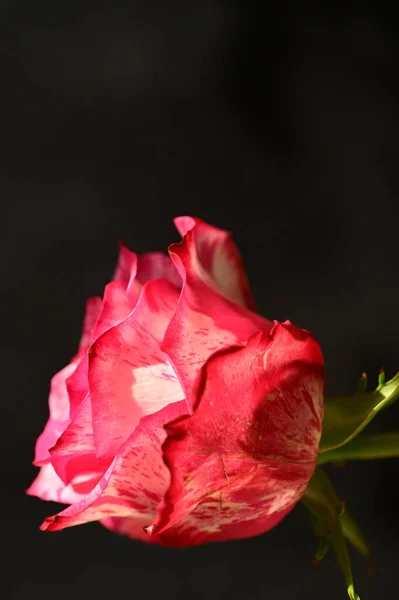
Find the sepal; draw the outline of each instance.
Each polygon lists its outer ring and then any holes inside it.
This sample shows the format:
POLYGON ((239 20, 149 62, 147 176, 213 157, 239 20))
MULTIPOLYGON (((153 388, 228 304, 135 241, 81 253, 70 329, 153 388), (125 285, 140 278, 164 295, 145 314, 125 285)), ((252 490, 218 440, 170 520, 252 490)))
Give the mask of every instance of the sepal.
POLYGON ((354 395, 350 396, 327 397, 325 400, 324 411, 323 430, 319 449, 320 453, 327 452, 345 445, 356 437, 376 415, 380 411, 399 398, 399 372, 389 381, 385 383, 385 375, 382 369, 379 376, 379 383, 377 388, 371 392, 362 391, 365 387, 366 379, 363 374, 354 395))
POLYGON ((315 565, 326 553, 330 543, 334 548, 339 566, 343 572, 350 600, 360 600, 354 589, 354 585, 349 555, 346 541, 346 537, 358 551, 370 558, 370 549, 364 537, 356 523, 348 514, 344 504, 339 498, 326 473, 318 466, 301 501, 308 510, 311 518, 311 522, 319 541, 314 562, 315 565))
POLYGON ((322 453, 318 457, 318 464, 334 463, 339 464, 344 463, 349 460, 366 460, 390 458, 399 457, 399 431, 394 432, 390 432, 366 434, 361 434, 356 437, 344 445, 322 453))

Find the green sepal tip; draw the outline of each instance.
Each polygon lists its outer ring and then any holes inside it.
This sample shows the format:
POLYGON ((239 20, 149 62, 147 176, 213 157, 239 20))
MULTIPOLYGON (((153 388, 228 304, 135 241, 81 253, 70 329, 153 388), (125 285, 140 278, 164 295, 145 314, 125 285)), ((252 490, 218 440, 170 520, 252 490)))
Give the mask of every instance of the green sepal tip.
POLYGON ((385 372, 383 368, 384 367, 381 367, 378 378, 378 385, 376 389, 378 392, 384 386, 385 382, 385 372))

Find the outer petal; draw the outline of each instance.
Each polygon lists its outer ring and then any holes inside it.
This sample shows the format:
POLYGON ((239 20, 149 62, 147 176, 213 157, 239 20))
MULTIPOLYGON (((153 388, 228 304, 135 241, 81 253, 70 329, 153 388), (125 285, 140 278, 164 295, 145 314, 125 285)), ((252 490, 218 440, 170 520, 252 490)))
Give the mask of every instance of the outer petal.
MULTIPOLYGON (((130 313, 136 304, 141 288, 140 284, 135 285, 135 279, 137 263, 137 256, 121 244, 118 265, 114 275, 115 280, 106 286, 103 299, 95 297, 91 298, 87 301, 81 339, 78 352, 69 365, 56 374, 52 380, 49 400, 50 416, 43 432, 37 439, 34 464, 40 466, 50 461, 50 451, 71 422, 88 392, 88 382, 87 371, 88 367, 87 352, 88 347, 104 332, 126 318, 130 313)), ((84 456, 72 455, 77 449, 76 444, 71 447, 63 458, 64 463, 67 457, 74 465, 74 471, 85 463, 87 468, 87 448, 84 456)), ((91 423, 87 414, 85 424, 85 435, 93 436, 91 423)), ((77 426, 75 418, 70 430, 63 440, 62 449, 66 448, 66 441, 77 426)), ((56 465, 65 480, 65 465, 61 468, 58 460, 56 465)), ((46 480, 49 469, 39 476, 40 482, 46 480)), ((59 445, 56 452, 52 451, 53 459, 60 449, 59 445)), ((72 474, 65 483, 70 482, 73 478, 72 474)), ((94 447, 92 461, 95 461, 94 447)), ((82 424, 77 427, 82 431, 82 424)), ((30 489, 40 489, 36 486, 30 489)))
POLYGON ((136 303, 131 301, 128 296, 124 285, 119 281, 113 281, 105 286, 102 308, 91 338, 91 344, 95 342, 103 333, 117 324, 126 319, 134 307, 136 303))
POLYGON ((94 330, 96 322, 101 310, 102 304, 102 299, 98 297, 93 297, 88 299, 86 303, 85 317, 84 318, 82 334, 79 346, 79 354, 84 353, 87 349, 91 341, 92 334, 94 330))
MULTIPOLYGON (((88 382, 88 357, 86 351, 72 375, 66 381, 70 406, 70 417, 71 421, 55 445, 50 451, 53 465, 57 473, 67 485, 77 476, 84 474, 88 479, 87 488, 91 480, 91 490, 103 472, 97 462, 94 442, 92 416, 88 382)), ((101 310, 91 336, 92 343, 104 333, 128 317, 132 307, 123 283, 119 281, 113 281, 106 286, 101 310)))
POLYGON ((95 520, 101 520, 113 517, 128 517, 134 521, 138 530, 150 525, 156 514, 156 509, 169 484, 170 474, 163 461, 161 446, 166 436, 164 424, 186 413, 186 403, 183 401, 170 404, 157 413, 143 418, 137 428, 124 445, 119 456, 115 458, 101 480, 91 493, 80 502, 66 509, 57 515, 46 519, 41 528, 53 531, 95 520))
POLYGON ((273 325, 271 322, 229 300, 220 293, 207 272, 202 266, 198 255, 195 226, 193 230, 187 232, 182 243, 171 245, 169 250, 171 257, 183 279, 183 287, 177 308, 166 333, 162 348, 168 354, 176 368, 185 391, 186 397, 191 404, 191 392, 193 383, 201 367, 212 353, 231 345, 244 343, 251 335, 259 330, 269 332, 273 325))
POLYGON ((100 468, 97 460, 94 442, 90 398, 88 393, 86 397, 82 402, 78 408, 71 422, 57 441, 56 445, 50 450, 52 464, 56 472, 65 484, 71 484, 78 476, 85 476, 86 488, 91 491, 103 474, 104 470, 100 468))
POLYGON ((40 466, 46 463, 50 458, 49 449, 54 445, 61 434, 69 423, 69 401, 66 383, 67 378, 71 375, 76 368, 78 362, 74 361, 59 372, 52 378, 49 399, 50 416, 42 433, 37 440, 36 444, 34 465, 40 466))
POLYGON ((289 511, 302 495, 316 465, 323 410, 323 359, 319 346, 309 333, 287 324, 276 324, 270 335, 259 333, 252 337, 244 348, 229 349, 213 356, 206 364, 195 386, 197 406, 193 415, 186 417, 167 427, 169 436, 164 446, 165 459, 172 473, 172 481, 159 515, 150 532, 166 537, 167 543, 181 545, 255 535, 272 527, 289 511))
POLYGON ((38 466, 42 465, 50 459, 50 455, 48 451, 55 443, 70 421, 70 405, 67 385, 67 381, 72 375, 77 367, 82 356, 84 356, 91 338, 92 332, 101 309, 101 299, 94 297, 88 300, 86 304, 86 308, 81 339, 78 353, 71 363, 61 370, 52 378, 49 399, 49 404, 50 416, 42 433, 39 437, 36 443, 35 456, 34 464, 38 466))
POLYGON ((199 219, 190 217, 178 217, 173 221, 183 238, 189 231, 193 231, 198 258, 201 266, 222 294, 237 304, 254 310, 255 306, 241 257, 230 233, 210 225, 199 219))
MULTIPOLYGON (((101 309, 91 335, 90 342, 92 344, 104 333, 127 318, 136 304, 137 299, 129 298, 121 281, 114 281, 105 286, 104 296, 101 309)), ((71 375, 67 378, 66 383, 69 398, 70 412, 70 419, 72 419, 76 411, 87 394, 89 390, 88 381, 88 355, 85 351, 80 358, 78 365, 71 375)))
POLYGON ((26 492, 29 495, 36 496, 43 500, 52 501, 61 503, 70 504, 81 501, 84 497, 83 493, 76 492, 72 485, 66 486, 62 480, 58 476, 50 463, 49 463, 42 466, 38 475, 26 492))
POLYGON ((165 279, 180 289, 183 281, 170 257, 163 253, 159 252, 153 252, 141 255, 138 260, 137 271, 137 279, 142 284, 154 279, 165 279))
POLYGON ((178 298, 178 293, 175 287, 163 280, 154 280, 145 284, 139 301, 135 309, 127 319, 101 336, 92 347, 89 356, 89 384, 92 404, 94 436, 98 458, 107 463, 117 452, 136 427, 141 417, 159 410, 170 403, 182 400, 184 396, 179 382, 166 356, 160 349, 160 343, 163 337, 178 298))
POLYGON ((161 543, 157 536, 149 536, 143 525, 148 520, 135 517, 107 517, 100 520, 101 524, 114 533, 121 535, 125 535, 131 538, 149 543, 155 543, 153 544, 161 543))
POLYGON ((133 252, 128 249, 123 243, 120 243, 119 248, 119 253, 117 266, 114 273, 113 277, 113 281, 118 281, 122 283, 124 289, 127 289, 129 285, 134 280, 136 276, 137 266, 137 255, 133 252))
POLYGON ((84 352, 71 375, 66 380, 66 387, 68 395, 69 405, 69 417, 68 424, 73 418, 81 403, 88 393, 88 379, 87 375, 88 363, 87 352, 84 352))

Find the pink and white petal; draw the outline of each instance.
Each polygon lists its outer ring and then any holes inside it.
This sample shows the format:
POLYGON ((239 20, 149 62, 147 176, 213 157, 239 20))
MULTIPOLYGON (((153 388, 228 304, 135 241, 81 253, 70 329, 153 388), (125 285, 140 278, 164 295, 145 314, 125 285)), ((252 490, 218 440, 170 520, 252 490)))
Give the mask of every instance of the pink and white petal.
POLYGON ((43 500, 57 502, 67 504, 72 504, 81 501, 84 497, 84 495, 75 491, 71 485, 66 486, 56 473, 50 462, 41 467, 40 471, 36 478, 26 492, 28 495, 35 496, 43 500))
MULTIPOLYGON (((56 472, 66 485, 71 483, 78 478, 84 477, 86 482, 90 481, 92 488, 96 485, 103 474, 105 470, 100 468, 96 456, 96 451, 94 443, 90 397, 88 393, 85 398, 78 408, 71 422, 60 437, 54 447, 50 449, 51 459, 52 464, 56 472)), ((89 487, 88 483, 85 488, 89 487)))
POLYGON ((37 440, 36 444, 34 464, 39 467, 50 459, 49 449, 53 446, 68 424, 70 420, 69 413, 69 399, 66 385, 66 381, 76 369, 77 361, 74 361, 65 367, 52 378, 50 390, 49 401, 50 416, 42 433, 37 440))
POLYGON ((91 342, 92 334, 102 307, 102 299, 98 297, 92 297, 87 300, 82 332, 79 348, 79 355, 84 353, 87 349, 91 342))
MULTIPOLYGON (((323 411, 324 382, 322 353, 318 344, 310 334, 287 323, 275 325, 270 334, 256 333, 243 348, 230 348, 213 355, 204 366, 194 388, 196 400, 194 414, 167 426, 168 438, 164 445, 165 461, 171 471, 171 484, 155 522, 149 531, 157 535, 162 534, 185 518, 191 536, 202 542, 211 533, 221 539, 227 538, 232 524, 242 523, 244 533, 246 522, 261 519, 263 528, 274 521, 274 513, 286 511, 299 500, 316 466, 323 411), (208 514, 219 499, 218 519, 212 523, 208 514)), ((249 532, 258 525, 249 523, 249 532)))
MULTIPOLYGON (((100 314, 99 314, 94 328, 91 334, 91 344, 93 344, 102 334, 128 317, 132 310, 131 298, 128 298, 126 291, 123 285, 120 281, 113 281, 106 286, 100 314)), ((89 390, 88 383, 88 359, 87 352, 84 352, 81 357, 76 368, 70 377, 67 378, 66 384, 69 397, 70 409, 70 418, 72 419, 76 411, 87 394, 89 390)))
POLYGON ((204 362, 215 352, 230 345, 243 344, 255 331, 269 332, 274 324, 255 313, 234 303, 219 293, 200 265, 195 244, 194 230, 187 232, 182 243, 171 245, 169 250, 171 257, 183 279, 183 286, 177 307, 166 333, 161 347, 168 355, 176 368, 185 391, 186 397, 191 405, 191 392, 193 383, 204 362))
POLYGON ((81 357, 74 371, 66 380, 66 385, 69 401, 69 422, 72 420, 75 414, 88 392, 88 357, 86 351, 81 357))
POLYGON ((197 274, 202 277, 203 269, 221 293, 232 301, 240 305, 254 310, 255 306, 241 256, 232 238, 231 233, 210 225, 197 218, 189 217, 178 217, 173 221, 183 238, 188 232, 192 232, 198 258, 201 268, 197 274))
POLYGON ((69 507, 57 515, 47 518, 42 525, 41 529, 54 531, 91 521, 107 519, 111 517, 128 517, 144 528, 150 525, 155 517, 157 507, 169 484, 170 474, 163 460, 161 447, 166 435, 164 428, 165 424, 186 414, 186 403, 183 401, 170 404, 155 414, 142 418, 139 425, 124 445, 120 454, 115 458, 94 490, 82 501, 69 507))
POLYGON ((121 281, 113 281, 105 286, 102 308, 92 335, 91 343, 93 343, 104 333, 127 318, 135 306, 128 297, 124 286, 121 281))
POLYGON ((137 278, 140 283, 143 284, 154 279, 165 279, 180 289, 182 284, 182 280, 174 264, 169 256, 161 252, 153 252, 151 253, 145 253, 138 258, 137 273, 137 278))
POLYGON ((119 247, 119 253, 117 266, 114 273, 112 280, 115 281, 120 281, 123 285, 125 291, 133 279, 136 277, 137 265, 137 255, 133 252, 128 249, 121 241, 119 247))
POLYGON ((137 306, 127 319, 101 336, 91 348, 89 355, 89 385, 92 405, 94 438, 98 457, 104 464, 117 453, 120 447, 133 432, 141 417, 159 410, 170 403, 182 400, 184 395, 176 375, 166 356, 159 347, 176 305, 179 291, 165 280, 153 280, 145 284, 137 306))
POLYGON ((36 443, 34 465, 39 466, 49 461, 50 457, 49 450, 54 445, 69 423, 71 418, 70 401, 67 383, 73 375, 81 360, 85 355, 90 342, 94 327, 100 312, 102 304, 101 298, 93 297, 87 301, 79 349, 77 354, 70 363, 55 375, 52 377, 49 398, 49 408, 50 416, 42 433, 39 437, 36 443))

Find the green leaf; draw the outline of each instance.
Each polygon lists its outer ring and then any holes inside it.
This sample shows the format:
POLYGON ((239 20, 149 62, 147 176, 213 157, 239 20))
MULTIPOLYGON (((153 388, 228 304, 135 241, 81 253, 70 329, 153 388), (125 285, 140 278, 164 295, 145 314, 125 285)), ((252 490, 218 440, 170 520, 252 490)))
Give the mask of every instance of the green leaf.
POLYGON ((316 526, 316 530, 323 534, 324 536, 328 535, 334 548, 338 562, 343 572, 350 600, 360 600, 354 589, 351 565, 344 533, 344 526, 351 534, 354 530, 350 525, 347 519, 343 520, 344 508, 335 491, 329 479, 323 470, 318 466, 315 472, 302 499, 303 503, 312 515, 312 521, 316 526))
POLYGON ((363 534, 359 526, 349 514, 347 508, 341 513, 340 519, 344 535, 357 551, 369 559, 371 564, 371 551, 370 547, 363 534))
POLYGON ((323 559, 327 552, 329 548, 330 541, 330 537, 323 520, 316 515, 309 511, 308 512, 311 524, 318 542, 318 546, 316 550, 314 559, 312 564, 315 566, 323 559))
POLYGON ((320 453, 326 452, 344 445, 357 436, 379 411, 387 406, 399 397, 399 372, 395 377, 386 383, 384 383, 384 377, 380 373, 379 382, 379 386, 372 392, 356 393, 352 396, 343 396, 326 398, 323 425, 323 430, 319 450, 320 453))
POLYGON ((399 432, 387 432, 383 433, 361 434, 344 445, 334 449, 319 454, 318 459, 318 464, 322 464, 334 462, 338 463, 350 460, 366 460, 399 457, 399 432))

